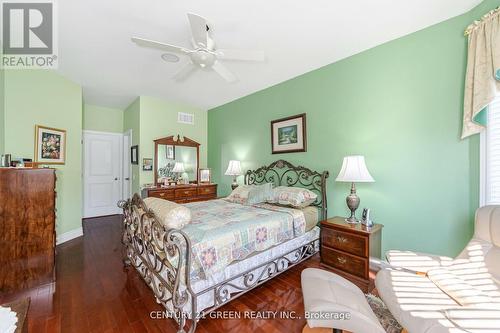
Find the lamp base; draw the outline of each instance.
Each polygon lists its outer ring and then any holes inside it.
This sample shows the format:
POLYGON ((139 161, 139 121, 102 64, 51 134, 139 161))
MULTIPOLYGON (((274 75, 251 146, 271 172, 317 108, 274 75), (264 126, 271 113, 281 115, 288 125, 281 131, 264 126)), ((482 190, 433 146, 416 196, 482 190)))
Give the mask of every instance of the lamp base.
POLYGON ((356 188, 354 182, 353 182, 351 186, 351 190, 350 194, 346 197, 346 202, 348 207, 351 212, 351 216, 350 217, 346 219, 346 222, 354 224, 360 222, 356 219, 355 212, 359 206, 360 202, 360 198, 357 196, 356 192, 356 188))

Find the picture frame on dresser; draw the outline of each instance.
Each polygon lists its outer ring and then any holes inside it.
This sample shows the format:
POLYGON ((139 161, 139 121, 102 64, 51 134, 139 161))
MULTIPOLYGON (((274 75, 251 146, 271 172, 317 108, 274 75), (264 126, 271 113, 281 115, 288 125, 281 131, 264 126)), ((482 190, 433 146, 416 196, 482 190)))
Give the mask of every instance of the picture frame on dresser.
POLYGON ((199 173, 199 183, 202 184, 207 184, 211 183, 211 169, 207 168, 200 168, 199 173))

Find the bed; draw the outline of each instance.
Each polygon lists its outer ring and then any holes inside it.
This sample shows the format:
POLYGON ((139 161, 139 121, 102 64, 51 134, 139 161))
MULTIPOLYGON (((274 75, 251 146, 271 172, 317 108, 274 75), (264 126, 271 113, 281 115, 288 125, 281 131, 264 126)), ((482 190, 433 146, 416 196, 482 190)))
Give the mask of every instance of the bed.
POLYGON ((327 216, 326 181, 329 175, 327 171, 319 172, 281 160, 245 173, 245 185, 272 183, 276 186, 302 187, 315 192, 318 196, 315 202, 309 207, 298 209, 262 203, 250 206, 227 202, 222 199, 184 204, 192 211, 192 222, 181 229, 168 229, 163 227, 137 194, 130 199, 119 204, 124 214, 123 242, 125 249, 124 264, 133 266, 152 290, 157 302, 166 308, 165 314, 177 321, 179 332, 194 332, 198 321, 210 312, 314 255, 319 249, 319 231, 318 222, 327 216), (249 234, 256 235, 254 239, 247 240, 249 234), (260 228, 265 229, 266 233, 259 233, 260 228), (233 242, 226 242, 229 237, 233 242))

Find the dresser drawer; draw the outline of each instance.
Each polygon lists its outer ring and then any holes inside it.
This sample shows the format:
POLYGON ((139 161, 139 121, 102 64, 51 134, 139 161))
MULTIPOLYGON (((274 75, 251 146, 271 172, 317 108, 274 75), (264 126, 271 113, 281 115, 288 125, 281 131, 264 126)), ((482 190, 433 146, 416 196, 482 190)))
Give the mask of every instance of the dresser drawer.
POLYGON ((366 237, 350 233, 348 233, 325 227, 323 227, 321 235, 321 240, 323 245, 350 253, 360 256, 364 257, 368 257, 368 238, 366 237))
POLYGON ((216 192, 216 187, 214 186, 203 186, 198 188, 198 195, 208 195, 215 194, 216 192))
POLYGON ((197 189, 195 188, 191 189, 187 188, 183 189, 176 189, 175 192, 175 198, 182 198, 195 197, 197 194, 197 189))
POLYGON ((322 260, 325 264, 364 279, 368 279, 368 258, 361 258, 332 249, 323 246, 321 249, 321 254, 322 260))
POLYGON ((153 191, 149 191, 148 194, 149 197, 154 197, 163 199, 168 200, 174 199, 174 191, 172 190, 155 190, 153 191))

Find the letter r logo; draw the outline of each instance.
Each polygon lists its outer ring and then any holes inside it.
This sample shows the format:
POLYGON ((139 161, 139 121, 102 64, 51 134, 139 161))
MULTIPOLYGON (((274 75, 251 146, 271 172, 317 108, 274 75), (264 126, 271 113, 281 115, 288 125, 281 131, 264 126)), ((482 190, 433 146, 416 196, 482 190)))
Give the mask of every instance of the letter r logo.
POLYGON ((53 4, 40 2, 36 3, 16 3, 6 2, 2 4, 3 34, 3 54, 52 54, 53 50, 53 4))

